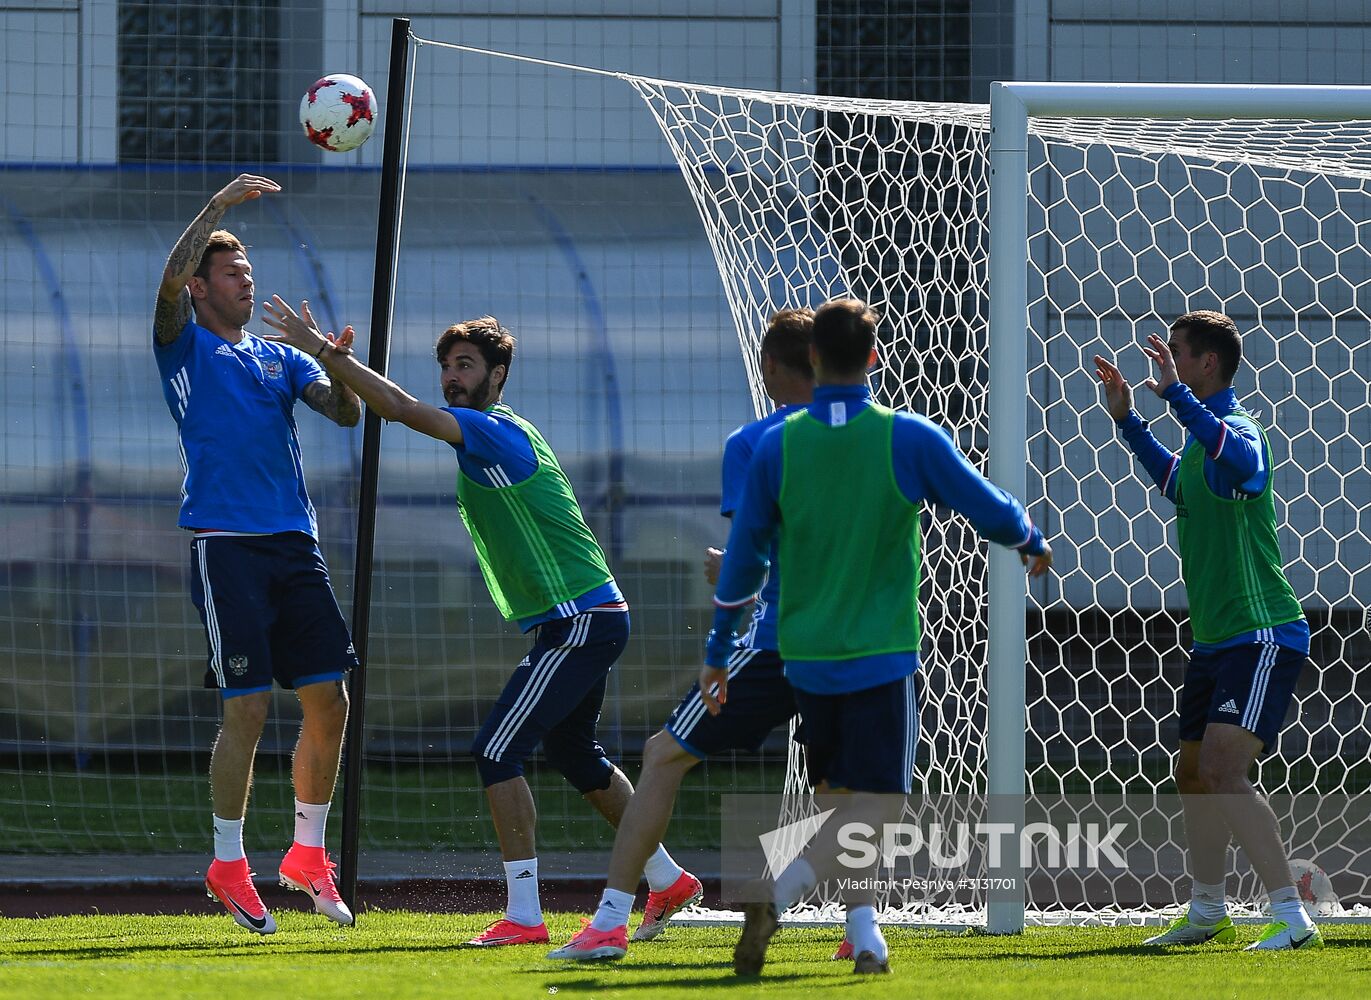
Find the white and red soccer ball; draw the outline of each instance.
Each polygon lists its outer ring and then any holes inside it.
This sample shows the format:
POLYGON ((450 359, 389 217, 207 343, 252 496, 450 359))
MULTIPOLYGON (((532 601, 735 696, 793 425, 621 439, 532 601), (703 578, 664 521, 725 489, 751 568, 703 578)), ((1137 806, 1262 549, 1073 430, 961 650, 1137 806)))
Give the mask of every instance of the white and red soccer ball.
POLYGON ((300 120, 309 141, 330 152, 344 152, 359 148, 371 135, 380 112, 373 91, 359 78, 344 74, 331 74, 316 81, 303 96, 300 106, 300 120))
POLYGON ((1324 870, 1314 862, 1306 860, 1295 860, 1290 863, 1291 875, 1306 911, 1311 918, 1338 916, 1342 914, 1343 910, 1330 878, 1324 870))

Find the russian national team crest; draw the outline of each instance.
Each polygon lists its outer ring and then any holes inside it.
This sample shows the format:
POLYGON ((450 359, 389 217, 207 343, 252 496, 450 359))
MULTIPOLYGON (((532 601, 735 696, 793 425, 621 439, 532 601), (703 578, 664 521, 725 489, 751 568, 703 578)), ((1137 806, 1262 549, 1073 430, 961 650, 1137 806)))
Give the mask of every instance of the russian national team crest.
POLYGON ((271 359, 264 361, 263 365, 265 374, 268 378, 280 378, 284 372, 284 368, 283 363, 279 360, 271 359))
POLYGON ((228 660, 228 670, 235 676, 241 677, 246 674, 248 666, 248 657, 242 654, 231 656, 228 660))

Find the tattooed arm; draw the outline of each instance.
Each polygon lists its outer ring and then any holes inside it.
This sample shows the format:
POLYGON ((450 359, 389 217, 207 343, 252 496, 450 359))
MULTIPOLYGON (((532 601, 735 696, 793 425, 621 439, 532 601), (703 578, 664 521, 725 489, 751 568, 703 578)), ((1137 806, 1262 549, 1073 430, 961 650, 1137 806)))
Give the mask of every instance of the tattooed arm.
POLYGON ((212 197, 209 202, 182 235, 173 248, 167 262, 159 289, 154 318, 154 330, 158 343, 165 346, 175 341, 191 316, 191 298, 187 286, 199 265, 210 236, 228 209, 233 206, 258 197, 263 193, 280 191, 280 186, 267 178, 243 173, 212 197))
POLYGON ((341 381, 318 380, 307 385, 300 396, 309 407, 342 427, 353 427, 359 423, 361 415, 361 405, 357 394, 341 381))

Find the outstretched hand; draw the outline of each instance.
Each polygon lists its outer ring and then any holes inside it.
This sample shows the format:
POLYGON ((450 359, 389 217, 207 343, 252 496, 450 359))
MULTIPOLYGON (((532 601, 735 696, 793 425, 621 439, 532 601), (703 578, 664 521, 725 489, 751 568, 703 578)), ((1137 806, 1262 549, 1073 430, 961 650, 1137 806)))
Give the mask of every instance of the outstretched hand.
POLYGON ((1095 355, 1093 359, 1098 377, 1104 389, 1106 406, 1112 418, 1117 422, 1124 420, 1132 409, 1133 403, 1133 391, 1118 367, 1100 355, 1095 355))
POLYGON ((313 317, 307 300, 302 301, 299 315, 278 295, 274 295, 263 306, 263 320, 268 326, 281 331, 280 335, 263 335, 264 340, 287 344, 313 357, 318 355, 326 344, 348 354, 355 337, 355 329, 349 324, 340 335, 321 332, 313 317))
POLYGON ((221 210, 255 199, 266 193, 276 193, 282 190, 277 182, 262 176, 244 173, 240 175, 213 196, 211 203, 221 210))
POLYGON ((1173 354, 1166 340, 1154 333, 1148 336, 1147 345, 1142 348, 1143 352, 1155 363, 1158 369, 1158 377, 1148 377, 1143 384, 1158 396, 1162 397, 1166 389, 1179 380, 1173 354))

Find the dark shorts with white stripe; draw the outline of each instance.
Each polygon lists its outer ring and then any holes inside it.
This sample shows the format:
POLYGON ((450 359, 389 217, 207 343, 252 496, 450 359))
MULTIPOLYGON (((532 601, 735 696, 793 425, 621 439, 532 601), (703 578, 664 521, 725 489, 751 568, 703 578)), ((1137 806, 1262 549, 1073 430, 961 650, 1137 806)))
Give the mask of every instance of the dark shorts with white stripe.
POLYGON ((1309 659, 1301 652, 1267 642, 1257 642, 1210 652, 1193 652, 1186 673, 1180 699, 1180 740, 1201 741, 1208 723, 1222 723, 1240 726, 1261 739, 1264 753, 1273 748, 1290 706, 1297 681, 1309 659))
POLYGON ((808 778, 814 787, 825 781, 830 789, 858 792, 909 794, 919 734, 920 673, 916 673, 861 691, 838 694, 818 694, 795 689, 795 695, 802 719, 808 778))
POLYGON ((541 742, 546 761, 562 773, 581 793, 608 788, 613 770, 595 736, 609 672, 625 648, 630 633, 629 612, 621 606, 594 608, 571 617, 551 620, 538 626, 533 647, 514 671, 473 743, 472 752, 485 787, 523 775, 526 760, 541 742))
POLYGON ((348 631, 332 591, 326 565, 316 540, 300 531, 260 536, 201 536, 192 541, 192 600, 206 629, 209 653, 204 686, 223 690, 224 698, 271 690, 273 679, 286 689, 339 680, 358 662, 348 631))
POLYGON ((706 710, 697 681, 672 713, 663 727, 687 752, 702 759, 717 753, 734 750, 753 751, 759 748, 774 728, 788 722, 797 712, 792 688, 784 675, 784 663, 776 651, 739 646, 729 657, 727 699, 719 715, 711 716, 706 710))

